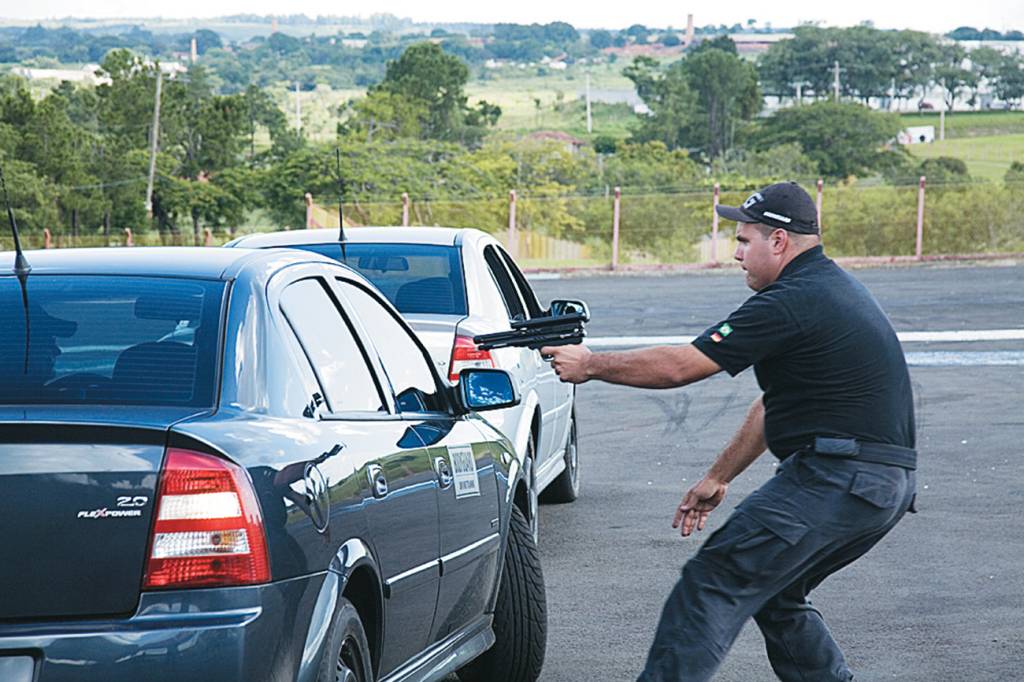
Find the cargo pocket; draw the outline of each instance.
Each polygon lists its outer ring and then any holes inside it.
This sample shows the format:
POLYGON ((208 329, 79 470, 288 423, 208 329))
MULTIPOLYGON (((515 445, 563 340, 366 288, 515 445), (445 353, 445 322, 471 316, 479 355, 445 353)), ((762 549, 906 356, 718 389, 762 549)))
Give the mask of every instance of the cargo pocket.
POLYGON ((739 510, 724 526, 711 536, 700 551, 733 572, 745 577, 756 578, 785 568, 785 552, 799 543, 808 530, 808 526, 801 520, 784 511, 757 508, 757 516, 739 510))
POLYGON ((852 479, 849 490, 850 494, 880 509, 886 509, 894 507, 900 494, 899 486, 888 477, 869 471, 858 471, 852 479))

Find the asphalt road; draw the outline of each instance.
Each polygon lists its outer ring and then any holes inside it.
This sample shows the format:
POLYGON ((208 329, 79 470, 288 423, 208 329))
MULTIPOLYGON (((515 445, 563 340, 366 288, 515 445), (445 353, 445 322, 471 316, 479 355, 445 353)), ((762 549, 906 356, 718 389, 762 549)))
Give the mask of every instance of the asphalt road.
MULTIPOLYGON (((920 453, 918 514, 909 516, 871 553, 828 580, 813 595, 860 680, 1020 680, 1024 661, 1024 472, 1022 464, 1024 365, 1009 366, 913 367, 920 453)), ((739 424, 757 389, 751 370, 732 380, 723 374, 696 386, 668 391, 636 390, 594 383, 580 386, 577 405, 581 434, 582 494, 575 504, 541 507, 541 551, 548 593, 549 631, 544 682, 631 680, 640 672, 660 609, 683 564, 699 545, 701 538, 680 539, 669 523, 684 489, 697 480, 739 424)), ((597 277, 534 281, 540 300, 562 297, 584 298, 592 308, 591 336, 695 334, 724 317, 748 295, 738 271, 720 273, 645 277, 597 277)), ((1024 328, 1024 266, 1009 267, 911 267, 857 271, 901 331, 1024 328)), ((742 682, 773 679, 756 626, 748 624, 715 679, 742 682)), ((725 519, 730 508, 773 473, 773 458, 766 454, 732 485, 722 509, 711 515, 706 535, 725 519)), ((912 344, 907 350, 1024 350, 1024 340, 962 344, 912 344)))

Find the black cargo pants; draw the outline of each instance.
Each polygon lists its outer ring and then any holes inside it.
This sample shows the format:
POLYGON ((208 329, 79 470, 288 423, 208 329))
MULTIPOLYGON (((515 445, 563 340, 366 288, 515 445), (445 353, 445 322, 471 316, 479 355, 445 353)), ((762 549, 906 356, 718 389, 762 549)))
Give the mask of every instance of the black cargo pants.
POLYGON ((640 682, 693 682, 711 678, 748 618, 753 617, 763 634, 770 662, 777 676, 784 681, 816 682, 853 680, 853 676, 821 616, 806 596, 826 578, 863 555, 896 524, 912 504, 915 488, 915 471, 895 466, 821 455, 803 450, 782 461, 775 476, 743 501, 721 528, 714 532, 683 568, 681 577, 665 604, 640 682))

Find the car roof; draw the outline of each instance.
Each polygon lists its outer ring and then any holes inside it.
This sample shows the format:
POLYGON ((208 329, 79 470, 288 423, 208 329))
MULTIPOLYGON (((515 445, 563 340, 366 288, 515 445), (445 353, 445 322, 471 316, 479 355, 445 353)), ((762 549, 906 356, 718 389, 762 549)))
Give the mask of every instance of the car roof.
MULTIPOLYGON (((197 247, 110 247, 106 248, 79 248, 35 250, 23 252, 31 268, 31 274, 125 275, 226 280, 234 278, 239 271, 258 262, 264 271, 273 271, 288 264, 315 261, 337 265, 336 261, 314 253, 285 249, 264 250, 197 247)), ((0 252, 0 275, 13 274, 14 252, 0 252)))
MULTIPOLYGON (((378 227, 350 227, 345 230, 346 241, 352 243, 408 243, 453 246, 458 244, 463 240, 475 240, 488 235, 480 230, 468 228, 430 227, 378 227)), ((338 241, 338 229, 306 229, 244 235, 227 245, 248 248, 264 248, 280 246, 332 243, 338 241)))

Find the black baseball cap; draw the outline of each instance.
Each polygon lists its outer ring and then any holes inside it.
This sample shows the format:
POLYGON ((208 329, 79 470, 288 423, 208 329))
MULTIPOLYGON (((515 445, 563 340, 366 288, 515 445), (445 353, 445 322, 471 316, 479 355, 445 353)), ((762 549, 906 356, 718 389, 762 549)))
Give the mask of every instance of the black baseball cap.
POLYGON ((800 234, 819 234, 816 205, 807 192, 796 183, 790 181, 770 185, 750 195, 740 207, 718 205, 715 210, 723 218, 743 223, 758 223, 800 234))

